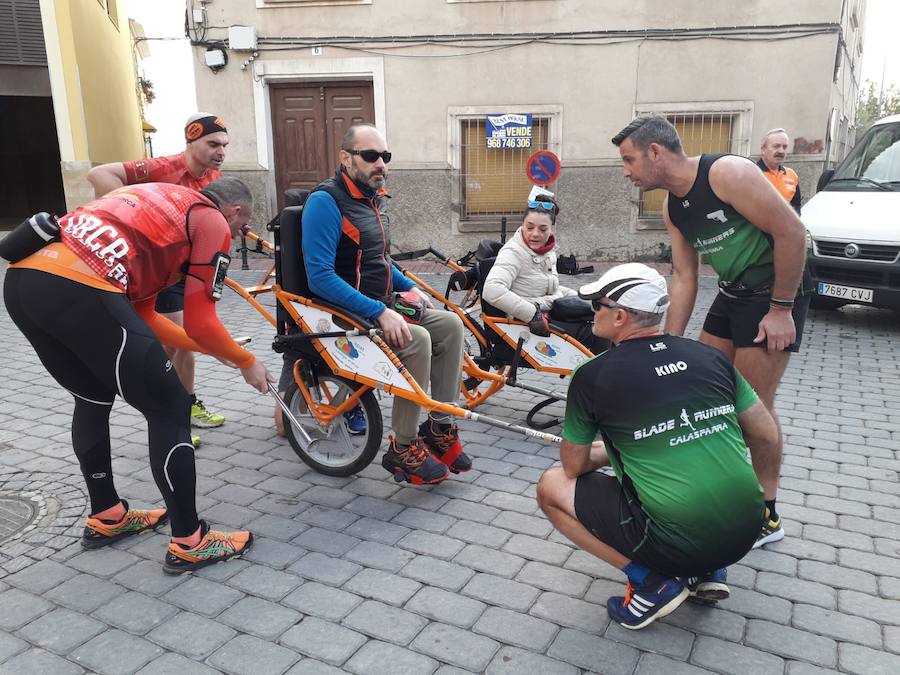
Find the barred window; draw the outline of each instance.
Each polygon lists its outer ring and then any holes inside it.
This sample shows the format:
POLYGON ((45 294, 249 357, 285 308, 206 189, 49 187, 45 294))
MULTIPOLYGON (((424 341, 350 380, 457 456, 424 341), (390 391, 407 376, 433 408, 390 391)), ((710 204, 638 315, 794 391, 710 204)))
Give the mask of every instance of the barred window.
MULTIPOLYGON (((527 109, 517 106, 511 110, 502 105, 486 107, 450 108, 450 151, 453 176, 454 227, 463 232, 495 232, 499 230, 503 216, 510 218, 518 217, 524 209, 532 184, 526 175, 526 162, 531 155, 540 150, 549 150, 559 155, 559 106, 545 105, 527 109), (506 148, 488 147, 486 128, 487 114, 514 113, 530 113, 532 117, 531 148, 506 148)), ((555 191, 555 183, 548 188, 555 191)))
MULTIPOLYGON (((735 152, 735 137, 738 127, 738 113, 719 112, 705 113, 689 113, 665 114, 668 121, 674 125, 681 139, 685 153, 690 157, 704 153, 735 152)), ((642 191, 639 198, 639 219, 661 219, 663 200, 667 194, 665 190, 642 191)))

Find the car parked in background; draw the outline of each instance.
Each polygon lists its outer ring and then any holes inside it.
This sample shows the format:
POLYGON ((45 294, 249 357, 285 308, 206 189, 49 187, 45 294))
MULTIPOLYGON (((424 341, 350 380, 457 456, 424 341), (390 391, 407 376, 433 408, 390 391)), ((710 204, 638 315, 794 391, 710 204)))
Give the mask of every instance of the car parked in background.
POLYGON ((900 310, 900 114, 877 121, 835 169, 825 171, 819 179, 817 193, 802 208, 802 218, 807 230, 807 263, 818 294, 811 299, 813 308, 833 309, 849 303, 900 310))

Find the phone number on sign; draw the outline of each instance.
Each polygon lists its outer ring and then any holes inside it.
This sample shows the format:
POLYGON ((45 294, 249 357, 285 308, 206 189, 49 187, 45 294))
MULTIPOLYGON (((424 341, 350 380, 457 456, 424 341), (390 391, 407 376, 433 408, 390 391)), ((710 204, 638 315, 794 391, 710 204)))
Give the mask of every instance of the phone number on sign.
POLYGON ((532 138, 489 138, 487 141, 487 147, 493 149, 530 149, 532 146, 532 138))

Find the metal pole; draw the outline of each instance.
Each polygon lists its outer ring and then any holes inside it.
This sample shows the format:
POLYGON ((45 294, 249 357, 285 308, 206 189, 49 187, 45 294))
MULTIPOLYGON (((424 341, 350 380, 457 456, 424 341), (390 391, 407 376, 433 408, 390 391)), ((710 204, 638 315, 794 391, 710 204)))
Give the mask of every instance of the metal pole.
POLYGON ((507 235, 507 216, 502 216, 501 219, 501 234, 500 232, 501 243, 505 243, 507 235))
POLYGON ((250 269, 248 261, 248 253, 246 237, 241 235, 241 257, 242 261, 241 266, 241 270, 248 270, 250 269))
POLYGON ((307 450, 314 444, 318 442, 318 439, 312 439, 299 423, 287 405, 279 394, 277 388, 271 382, 267 382, 268 391, 282 409, 284 414, 292 424, 295 430, 303 439, 307 444, 307 450))

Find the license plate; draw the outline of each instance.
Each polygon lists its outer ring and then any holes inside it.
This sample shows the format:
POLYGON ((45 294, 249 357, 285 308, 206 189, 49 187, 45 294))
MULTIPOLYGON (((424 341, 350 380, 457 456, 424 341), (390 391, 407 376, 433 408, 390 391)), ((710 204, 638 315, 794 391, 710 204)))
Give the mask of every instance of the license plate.
POLYGON ((873 300, 873 290, 832 284, 823 282, 819 282, 818 287, 818 295, 844 299, 850 301, 871 303, 873 300))

